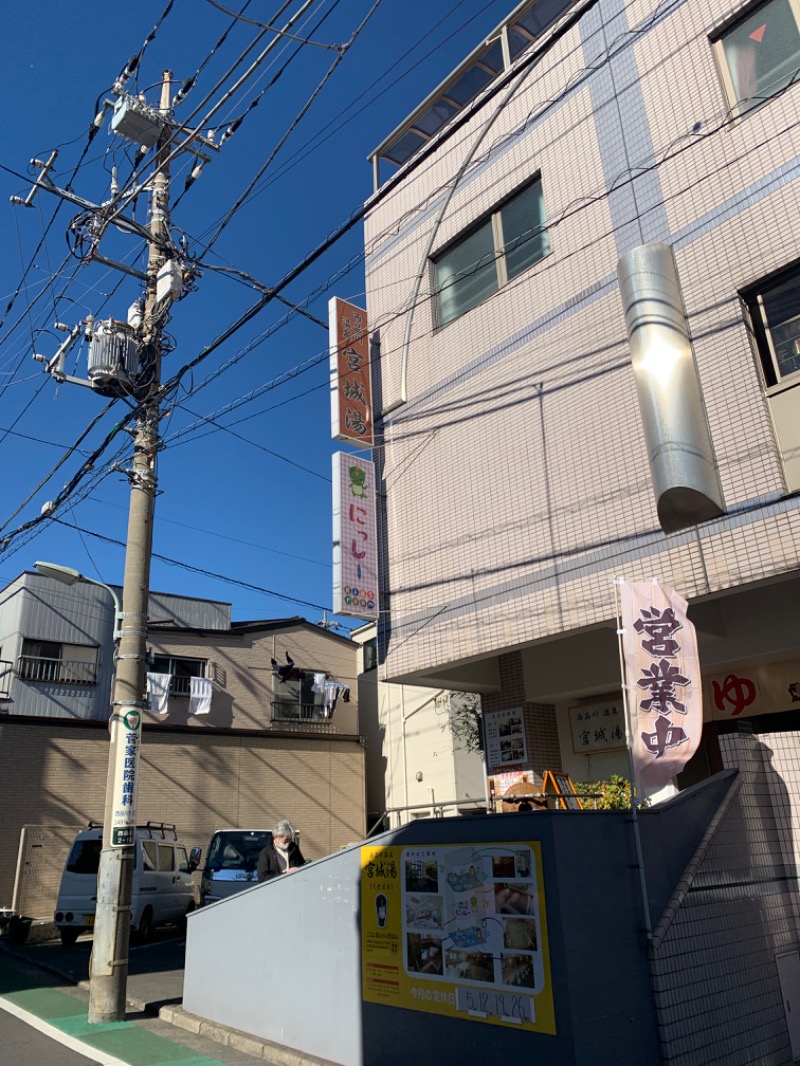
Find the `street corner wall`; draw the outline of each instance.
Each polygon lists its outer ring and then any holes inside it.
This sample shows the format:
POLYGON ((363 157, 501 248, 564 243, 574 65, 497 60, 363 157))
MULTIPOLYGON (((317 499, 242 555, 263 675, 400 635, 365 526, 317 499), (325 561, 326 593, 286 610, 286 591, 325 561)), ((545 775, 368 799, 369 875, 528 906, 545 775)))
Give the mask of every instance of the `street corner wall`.
POLYGON ((361 1066, 361 1004, 359 907, 360 853, 355 846, 191 914, 187 934, 183 1003, 185 1010, 204 1018, 344 1066, 361 1066))
POLYGON ((646 951, 633 866, 629 819, 619 812, 538 813, 425 820, 391 831, 197 912, 189 918, 184 1007, 201 1017, 346 1066, 406 1066, 411 1055, 417 1066, 440 1066, 441 1062, 497 1060, 557 1062, 562 1066, 614 1066, 658 1062, 655 1016, 649 989, 646 951), (478 999, 471 1014, 467 994, 484 994, 487 1002, 509 1004, 529 991, 525 986, 497 989, 494 982, 459 978, 453 967, 490 964, 504 976, 524 951, 507 946, 508 924, 520 920, 526 929, 536 920, 542 980, 534 994, 538 1012, 523 1025, 481 1012, 478 999), (448 891, 465 906, 475 893, 465 882, 481 864, 498 917, 486 921, 501 927, 499 961, 479 950, 446 949, 435 916, 447 906, 448 891), (536 919, 504 909, 497 896, 518 880, 516 863, 526 854, 534 860, 521 885, 537 880, 536 919), (424 939, 438 940, 441 966, 414 968, 410 960, 424 939), (415 888, 414 877, 435 876, 439 892, 415 888), (389 912, 378 912, 378 887, 389 912))
POLYGON ((758 1061, 777 1066, 793 1061, 776 957, 799 949, 800 935, 795 844, 800 816, 800 782, 797 769, 800 747, 797 734, 769 734, 757 736, 740 733, 720 736, 724 764, 739 771, 654 929, 652 949, 653 982, 664 1061, 689 1066, 758 1061))

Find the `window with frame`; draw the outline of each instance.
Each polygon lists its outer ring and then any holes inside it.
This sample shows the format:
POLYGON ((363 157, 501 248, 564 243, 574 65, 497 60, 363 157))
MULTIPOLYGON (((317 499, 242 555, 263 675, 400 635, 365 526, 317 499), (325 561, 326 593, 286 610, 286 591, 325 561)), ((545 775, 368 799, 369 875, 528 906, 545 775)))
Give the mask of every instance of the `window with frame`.
POLYGON ((284 681, 273 675, 273 690, 272 713, 273 721, 321 721, 325 719, 325 692, 316 690, 315 671, 303 671, 300 677, 284 681))
POLYGON ((743 298, 748 309, 767 385, 772 386, 791 378, 800 383, 800 261, 790 268, 743 293, 743 298))
POLYGON ((720 30, 711 38, 730 105, 736 114, 745 114, 780 92, 793 82, 800 79, 800 0, 768 0, 756 6, 750 5, 743 14, 720 30))
POLYGON ((148 668, 150 672, 156 673, 167 674, 171 676, 169 696, 190 696, 191 677, 206 677, 206 660, 202 659, 185 658, 160 655, 153 655, 151 664, 148 668))
POLYGON ((17 665, 17 675, 22 680, 36 682, 52 682, 91 685, 97 682, 98 647, 39 640, 25 638, 22 643, 22 648, 17 665))
POLYGON ((474 308, 547 255, 550 251, 541 181, 537 178, 498 206, 485 218, 433 259, 437 326, 442 327, 474 308))

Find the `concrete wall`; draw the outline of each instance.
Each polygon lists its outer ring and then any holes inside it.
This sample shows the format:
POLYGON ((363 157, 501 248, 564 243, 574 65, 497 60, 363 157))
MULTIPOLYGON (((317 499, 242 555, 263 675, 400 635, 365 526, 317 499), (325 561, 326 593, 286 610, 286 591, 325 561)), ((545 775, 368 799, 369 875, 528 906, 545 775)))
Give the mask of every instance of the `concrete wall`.
MULTIPOLYGON (((213 830, 224 827, 271 827, 280 817, 288 817, 301 831, 303 852, 313 859, 333 852, 365 834, 364 753, 358 739, 189 731, 145 726, 140 763, 138 819, 174 822, 187 845, 207 848, 213 830)), ((51 826, 53 846, 38 849, 36 861, 61 870, 67 849, 58 827, 85 826, 89 819, 102 822, 108 754, 108 730, 105 723, 87 724, 61 721, 0 719, 0 906, 10 906, 21 830, 24 825, 51 826)), ((37 868, 27 871, 28 883, 23 885, 23 910, 31 917, 48 917, 55 903, 51 879, 37 868)))
POLYGON ((622 814, 564 812, 442 819, 413 824, 375 838, 372 844, 412 845, 541 841, 551 968, 557 1032, 555 1036, 361 1002, 360 866, 358 849, 351 849, 190 916, 183 1003, 190 1012, 346 1066, 405 1066, 411 1058, 419 1066, 440 1066, 443 1061, 557 1062, 566 1066, 644 1066, 658 1061, 655 1015, 650 995, 647 960, 629 819, 622 814))

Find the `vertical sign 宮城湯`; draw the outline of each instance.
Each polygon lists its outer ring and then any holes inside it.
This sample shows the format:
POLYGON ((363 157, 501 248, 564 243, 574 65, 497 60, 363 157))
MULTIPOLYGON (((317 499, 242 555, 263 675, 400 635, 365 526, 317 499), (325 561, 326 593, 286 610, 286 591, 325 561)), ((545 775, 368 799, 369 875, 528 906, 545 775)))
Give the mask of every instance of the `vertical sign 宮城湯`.
POLYGON ((366 311, 338 298, 329 300, 329 336, 332 437, 337 440, 351 443, 362 448, 372 448, 374 440, 373 431, 369 341, 366 311))
POLYGON ((373 463, 343 452, 333 454, 333 493, 334 541, 333 564, 333 607, 334 613, 369 620, 378 620, 378 562, 376 532, 376 515, 375 468, 373 463))
POLYGON ((374 845, 361 847, 362 994, 364 1001, 549 1034, 556 1032, 548 945, 541 849, 539 842, 399 847, 374 845))

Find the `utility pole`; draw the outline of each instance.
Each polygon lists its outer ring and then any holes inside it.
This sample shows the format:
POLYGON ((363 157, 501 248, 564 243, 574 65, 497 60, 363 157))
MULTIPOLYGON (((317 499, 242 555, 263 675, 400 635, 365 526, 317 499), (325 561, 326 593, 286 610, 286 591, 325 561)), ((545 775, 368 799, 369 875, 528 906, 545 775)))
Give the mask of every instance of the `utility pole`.
POLYGON ((151 180, 148 265, 138 382, 140 405, 133 434, 134 446, 122 604, 121 634, 118 646, 110 725, 111 734, 93 947, 91 960, 88 1022, 96 1024, 124 1020, 126 1008, 132 880, 135 849, 138 762, 146 688, 146 651, 149 587, 159 433, 158 391, 160 386, 163 329, 172 299, 158 296, 158 274, 165 262, 164 246, 168 243, 169 174, 168 170, 171 106, 171 71, 163 72, 160 107, 164 122, 158 139, 155 172, 151 180))

